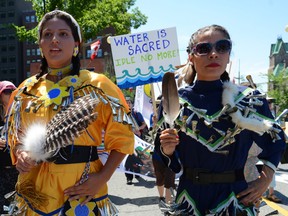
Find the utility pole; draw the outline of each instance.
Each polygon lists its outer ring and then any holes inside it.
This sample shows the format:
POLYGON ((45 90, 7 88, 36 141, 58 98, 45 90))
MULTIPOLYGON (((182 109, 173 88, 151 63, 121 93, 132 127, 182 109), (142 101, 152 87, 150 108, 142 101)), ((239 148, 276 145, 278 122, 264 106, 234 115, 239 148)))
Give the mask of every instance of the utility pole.
POLYGON ((238 80, 238 84, 240 84, 241 77, 240 74, 240 60, 239 58, 238 72, 238 77, 233 77, 238 80))

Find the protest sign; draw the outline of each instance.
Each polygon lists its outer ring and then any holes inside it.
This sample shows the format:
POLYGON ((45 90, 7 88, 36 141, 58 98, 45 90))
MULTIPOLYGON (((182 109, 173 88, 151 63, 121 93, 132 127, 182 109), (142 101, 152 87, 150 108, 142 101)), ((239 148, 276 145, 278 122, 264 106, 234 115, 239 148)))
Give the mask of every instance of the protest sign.
POLYGON ((180 65, 180 61, 176 27, 161 29, 157 30, 111 37, 110 40, 111 45, 117 85, 121 88, 127 88, 154 82, 161 81, 164 74, 166 72, 175 70, 175 66, 180 65))

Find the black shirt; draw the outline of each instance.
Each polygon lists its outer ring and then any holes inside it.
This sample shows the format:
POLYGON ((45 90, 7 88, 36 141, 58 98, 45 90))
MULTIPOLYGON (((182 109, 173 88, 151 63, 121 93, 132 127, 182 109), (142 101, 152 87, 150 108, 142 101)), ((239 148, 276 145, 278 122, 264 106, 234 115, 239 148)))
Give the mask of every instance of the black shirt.
MULTIPOLYGON (((3 148, 5 149, 0 150, 0 168, 6 167, 7 166, 11 166, 12 164, 11 158, 10 155, 10 149, 7 148, 3 148)), ((4 122, 2 121, 0 121, 0 127, 3 126, 4 126, 4 122)), ((3 129, 4 131, 4 128, 3 129)))

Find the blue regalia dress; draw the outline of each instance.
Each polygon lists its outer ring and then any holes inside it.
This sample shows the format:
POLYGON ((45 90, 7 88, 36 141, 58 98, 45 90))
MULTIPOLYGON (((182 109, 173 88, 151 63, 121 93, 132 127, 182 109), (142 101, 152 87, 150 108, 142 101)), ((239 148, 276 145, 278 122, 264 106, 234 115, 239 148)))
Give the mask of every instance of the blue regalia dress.
MULTIPOLYGON (((180 215, 221 215, 224 213, 230 215, 235 215, 240 212, 250 215, 256 215, 256 210, 252 207, 247 207, 241 204, 235 195, 247 188, 247 184, 244 178, 243 171, 249 149, 254 141, 263 150, 259 156, 263 163, 275 170, 280 160, 282 152, 285 147, 284 134, 281 129, 274 121, 265 98, 257 91, 247 87, 237 86, 229 82, 224 83, 220 80, 215 81, 196 81, 193 85, 180 89, 179 93, 181 108, 180 114, 176 122, 180 142, 172 156, 168 157, 161 150, 158 136, 155 141, 156 146, 155 149, 160 153, 163 160, 175 173, 182 173, 177 191, 176 201, 179 205, 177 207, 180 215)), ((162 118, 157 124, 163 129, 165 124, 162 118)))

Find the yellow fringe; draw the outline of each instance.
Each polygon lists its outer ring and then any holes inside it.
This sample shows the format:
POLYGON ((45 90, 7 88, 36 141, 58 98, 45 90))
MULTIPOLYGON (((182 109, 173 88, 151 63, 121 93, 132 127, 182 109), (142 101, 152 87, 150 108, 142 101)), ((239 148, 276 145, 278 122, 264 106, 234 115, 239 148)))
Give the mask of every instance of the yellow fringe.
POLYGON ((40 192, 36 190, 34 183, 30 180, 26 180, 22 182, 21 181, 16 184, 16 190, 22 197, 24 199, 35 209, 39 209, 39 207, 43 206, 47 206, 49 202, 48 199, 48 195, 41 193, 40 192))

